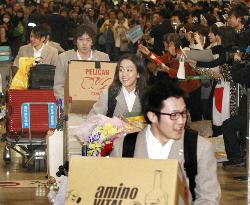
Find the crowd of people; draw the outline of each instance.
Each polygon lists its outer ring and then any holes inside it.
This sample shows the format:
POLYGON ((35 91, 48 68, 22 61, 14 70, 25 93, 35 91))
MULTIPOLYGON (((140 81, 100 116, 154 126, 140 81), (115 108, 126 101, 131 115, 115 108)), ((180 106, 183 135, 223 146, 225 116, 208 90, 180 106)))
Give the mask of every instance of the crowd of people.
MULTIPOLYGON (((113 61, 118 62, 113 83, 108 90, 104 91, 88 115, 102 114, 110 117, 124 115, 130 111, 142 112, 150 125, 138 135, 138 142, 142 147, 138 148, 138 143, 135 148, 135 157, 162 158, 166 159, 173 154, 172 148, 176 146, 183 146, 182 139, 186 131, 185 127, 189 110, 191 121, 206 120, 213 120, 213 137, 223 134, 228 161, 223 163, 224 166, 242 166, 245 162, 244 141, 246 134, 247 121, 246 114, 246 95, 245 88, 250 85, 249 76, 249 51, 250 41, 249 0, 232 1, 229 5, 228 1, 166 1, 162 0, 152 1, 116 1, 102 0, 98 1, 88 0, 66 1, 61 2, 45 1, 39 4, 28 0, 24 5, 12 1, 6 1, 0 8, 0 43, 11 47, 15 58, 14 65, 18 67, 18 57, 27 56, 41 57, 41 62, 56 65, 54 85, 55 97, 64 99, 64 83, 69 60, 113 61), (205 61, 187 57, 186 52, 192 50, 211 51, 213 60, 205 61), (144 34, 135 44, 131 42, 128 35, 129 30, 139 24, 144 34), (185 70, 186 80, 177 80, 178 74, 181 67, 185 70), (144 96, 143 93, 149 85, 153 85, 144 96), (159 146, 159 149, 151 148, 159 146)), ((209 143, 198 137, 197 164, 198 170, 196 181, 196 204, 219 204, 220 190, 216 175, 216 162, 209 143), (209 169, 211 175, 206 174, 209 169)), ((116 156, 121 156, 123 140, 117 140, 111 155, 116 156)), ((183 164, 183 158, 177 159, 183 164)))

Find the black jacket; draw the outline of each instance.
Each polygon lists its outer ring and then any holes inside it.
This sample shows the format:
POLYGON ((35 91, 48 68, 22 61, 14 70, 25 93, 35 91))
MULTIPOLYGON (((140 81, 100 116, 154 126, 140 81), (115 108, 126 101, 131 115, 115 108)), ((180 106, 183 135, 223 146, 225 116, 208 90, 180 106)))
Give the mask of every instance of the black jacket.
POLYGON ((250 62, 249 60, 244 63, 237 61, 234 62, 231 69, 231 73, 233 80, 237 83, 239 83, 245 85, 249 88, 250 88, 250 62))

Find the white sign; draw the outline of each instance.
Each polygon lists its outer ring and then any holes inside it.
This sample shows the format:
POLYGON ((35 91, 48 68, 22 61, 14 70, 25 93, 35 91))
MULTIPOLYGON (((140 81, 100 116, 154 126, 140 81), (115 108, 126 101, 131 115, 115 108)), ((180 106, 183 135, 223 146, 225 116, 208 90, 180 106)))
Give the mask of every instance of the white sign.
POLYGON ((137 42, 138 40, 142 38, 143 34, 144 35, 140 25, 136 25, 138 26, 135 26, 128 31, 128 37, 131 41, 133 43, 137 42))

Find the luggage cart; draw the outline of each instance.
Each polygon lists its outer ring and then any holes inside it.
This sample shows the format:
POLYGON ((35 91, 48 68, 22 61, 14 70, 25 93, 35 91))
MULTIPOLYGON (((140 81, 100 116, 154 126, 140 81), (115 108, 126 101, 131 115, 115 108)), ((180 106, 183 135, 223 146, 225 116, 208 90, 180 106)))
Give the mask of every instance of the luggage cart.
POLYGON ((46 171, 46 136, 48 131, 56 129, 57 123, 57 107, 55 98, 52 90, 10 90, 7 94, 7 124, 6 128, 7 131, 5 136, 6 142, 3 158, 6 163, 10 163, 11 159, 11 150, 14 150, 22 156, 22 166, 28 168, 34 168, 35 171, 46 171), (16 102, 18 96, 24 99, 20 99, 16 102))

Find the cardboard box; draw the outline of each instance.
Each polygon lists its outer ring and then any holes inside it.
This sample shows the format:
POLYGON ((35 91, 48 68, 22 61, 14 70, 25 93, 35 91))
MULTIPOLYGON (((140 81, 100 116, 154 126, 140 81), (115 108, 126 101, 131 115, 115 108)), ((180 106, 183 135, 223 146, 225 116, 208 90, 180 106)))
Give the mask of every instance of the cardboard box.
POLYGON ((95 102, 97 101, 102 90, 107 89, 113 80, 116 66, 116 63, 106 62, 77 61, 70 61, 68 68, 67 77, 65 83, 65 109, 67 113, 88 113, 92 107, 95 102))
POLYGON ((72 156, 70 163, 68 182, 68 187, 66 196, 66 205, 80 204, 95 205, 101 204, 104 205, 147 205, 151 204, 168 205, 185 205, 189 204, 188 199, 188 193, 185 179, 182 174, 180 167, 177 160, 157 160, 143 159, 121 158, 96 158, 90 157, 72 156))

